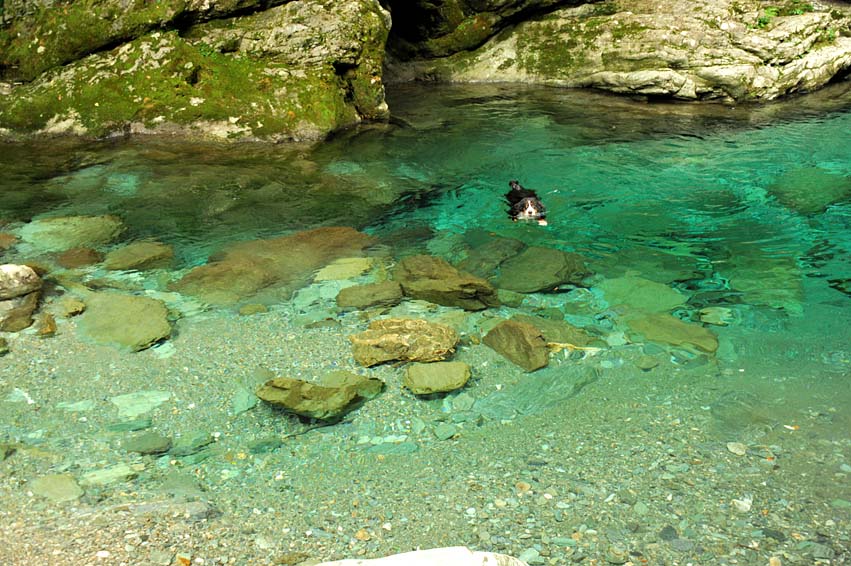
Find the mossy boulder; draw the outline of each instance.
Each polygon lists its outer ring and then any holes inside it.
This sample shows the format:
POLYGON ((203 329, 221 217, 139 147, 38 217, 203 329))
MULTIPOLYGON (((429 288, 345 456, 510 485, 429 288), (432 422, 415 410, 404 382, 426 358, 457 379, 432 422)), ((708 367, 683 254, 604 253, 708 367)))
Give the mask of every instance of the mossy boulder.
POLYGON ((387 115, 381 73, 389 19, 376 0, 296 1, 248 15, 236 15, 252 1, 217 3, 219 12, 234 16, 207 22, 215 14, 185 9, 188 3, 176 0, 152 3, 138 1, 125 16, 114 15, 128 8, 117 0, 89 0, 48 8, 14 22, 0 34, 0 68, 27 81, 12 87, 0 100, 0 127, 15 133, 69 133, 95 137, 132 132, 166 132, 230 139, 316 140, 339 128, 387 115), (94 17, 113 18, 114 25, 78 23, 77 12, 88 5, 94 17), (32 46, 45 37, 52 39, 33 50, 32 46), (21 49, 39 56, 30 60, 21 49), (232 13, 221 8, 231 3, 232 13))

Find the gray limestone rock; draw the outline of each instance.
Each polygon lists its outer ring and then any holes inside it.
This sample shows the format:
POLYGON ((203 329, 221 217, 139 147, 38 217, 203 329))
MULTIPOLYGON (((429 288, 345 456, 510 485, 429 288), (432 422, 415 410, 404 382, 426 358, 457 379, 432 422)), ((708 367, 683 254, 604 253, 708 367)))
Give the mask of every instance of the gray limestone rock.
MULTIPOLYGON (((391 81, 422 77, 457 82, 524 82, 569 87, 590 87, 620 93, 687 99, 770 100, 795 92, 808 92, 824 85, 851 67, 851 37, 841 31, 849 29, 849 11, 846 6, 809 4, 796 10, 749 0, 702 1, 680 0, 634 0, 559 7, 544 16, 530 18, 500 32, 489 12, 480 12, 463 21, 455 19, 455 26, 471 27, 478 22, 479 33, 473 45, 456 42, 444 51, 420 50, 440 58, 393 61, 391 81)), ((435 42, 430 37, 415 43, 416 47, 435 42)), ((451 30, 453 21, 442 23, 451 30)))

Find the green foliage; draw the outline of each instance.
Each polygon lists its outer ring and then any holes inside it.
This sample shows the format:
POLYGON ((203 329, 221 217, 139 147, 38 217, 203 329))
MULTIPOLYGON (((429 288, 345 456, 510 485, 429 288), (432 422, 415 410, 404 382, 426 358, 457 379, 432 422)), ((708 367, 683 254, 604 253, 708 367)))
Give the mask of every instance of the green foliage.
POLYGON ((801 15, 805 13, 811 12, 815 9, 812 4, 801 0, 789 0, 782 5, 777 5, 766 7, 762 14, 757 21, 756 27, 762 29, 769 26, 774 18, 779 17, 795 15, 801 15))

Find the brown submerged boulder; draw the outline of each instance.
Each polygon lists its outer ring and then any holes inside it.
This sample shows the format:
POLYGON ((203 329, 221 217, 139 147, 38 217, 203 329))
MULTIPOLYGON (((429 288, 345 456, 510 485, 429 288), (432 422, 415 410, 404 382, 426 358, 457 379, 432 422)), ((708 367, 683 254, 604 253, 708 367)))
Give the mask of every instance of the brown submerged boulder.
POLYGON ((448 326, 417 319, 383 319, 372 322, 366 331, 350 336, 353 347, 353 356, 359 364, 368 367, 392 360, 429 362, 444 360, 452 354, 459 339, 457 332, 448 326))
POLYGON ((316 270, 338 258, 358 255, 373 240, 367 235, 348 227, 323 227, 276 238, 238 243, 227 247, 211 257, 207 264, 194 268, 174 285, 175 290, 194 296, 213 304, 228 305, 250 298, 267 287, 272 287, 287 297, 297 288, 307 283, 316 270))
POLYGON ((545 367, 548 363, 548 351, 546 342, 540 330, 529 323, 512 320, 506 320, 494 327, 483 339, 483 343, 513 363, 530 372, 545 367))
POLYGON ((471 369, 469 365, 463 362, 452 362, 415 363, 408 366, 404 376, 403 385, 413 393, 419 395, 426 395, 434 393, 447 392, 463 388, 471 376, 471 369))
POLYGON ((336 298, 337 305, 344 309, 365 309, 373 307, 387 307, 396 305, 403 299, 402 287, 396 281, 384 281, 376 283, 346 287, 339 292, 336 298))
POLYGON ((472 311, 499 306, 495 288, 486 280, 458 270, 443 259, 425 255, 417 255, 405 258, 399 263, 394 272, 393 277, 401 286, 406 296, 446 306, 458 307, 472 311))
POLYGON ((174 259, 174 252, 172 246, 154 241, 139 241, 113 250, 107 253, 104 262, 104 267, 109 270, 143 270, 162 267, 168 267, 174 259))
POLYGON ((281 377, 270 380, 258 388, 257 395, 260 399, 287 411, 305 417, 324 420, 336 420, 355 408, 364 401, 375 397, 383 391, 384 383, 378 379, 361 376, 344 371, 336 371, 324 376, 316 383, 285 377, 281 377))

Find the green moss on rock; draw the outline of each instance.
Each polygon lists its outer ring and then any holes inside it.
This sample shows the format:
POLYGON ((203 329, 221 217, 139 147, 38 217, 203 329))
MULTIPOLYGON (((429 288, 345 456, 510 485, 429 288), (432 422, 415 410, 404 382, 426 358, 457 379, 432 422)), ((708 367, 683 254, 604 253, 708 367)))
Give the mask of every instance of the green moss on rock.
MULTIPOLYGON (((98 137, 124 132, 173 131, 230 138, 297 139, 319 139, 335 129, 356 123, 365 118, 385 118, 387 113, 381 76, 389 19, 376 0, 319 0, 292 2, 254 14, 200 23, 180 31, 152 31, 110 50, 101 51, 41 73, 35 80, 13 87, 9 96, 0 99, 0 127, 17 132, 69 132, 98 137)), ((171 11, 150 21, 162 21, 185 8, 176 0, 170 1, 171 11)), ((218 9, 257 2, 252 0, 231 0, 215 4, 218 9)), ((32 73, 52 64, 45 60, 29 68, 32 73)), ((142 18, 140 12, 123 23, 142 18)), ((97 0, 86 0, 91 6, 100 5, 97 0)))
POLYGON ((15 95, 0 101, 0 126, 26 132, 65 130, 99 137, 132 129, 154 129, 169 124, 190 125, 202 122, 220 123, 217 135, 240 137, 316 138, 340 126, 356 122, 359 116, 346 102, 341 79, 332 72, 320 69, 313 73, 292 73, 284 66, 276 66, 244 56, 220 54, 189 44, 174 32, 162 33, 154 32, 108 53, 92 55, 79 65, 58 70, 31 84, 19 86, 15 95))

